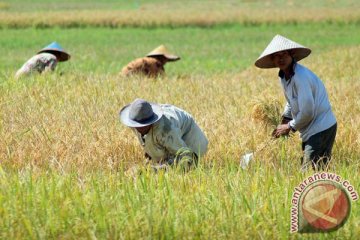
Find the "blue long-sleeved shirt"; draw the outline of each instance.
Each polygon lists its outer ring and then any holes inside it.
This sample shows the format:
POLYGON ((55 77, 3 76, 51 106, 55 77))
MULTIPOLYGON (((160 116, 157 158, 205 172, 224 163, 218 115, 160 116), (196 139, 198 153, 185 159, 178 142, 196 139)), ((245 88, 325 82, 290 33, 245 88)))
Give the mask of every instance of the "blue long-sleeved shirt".
POLYGON ((285 117, 292 118, 289 124, 294 129, 299 131, 303 142, 305 142, 312 136, 331 127, 336 123, 336 119, 331 109, 331 107, 326 90, 321 80, 311 71, 307 68, 295 62, 294 69, 294 75, 287 81, 284 76, 280 77, 280 81, 284 91, 285 97, 287 101, 283 115, 285 117))

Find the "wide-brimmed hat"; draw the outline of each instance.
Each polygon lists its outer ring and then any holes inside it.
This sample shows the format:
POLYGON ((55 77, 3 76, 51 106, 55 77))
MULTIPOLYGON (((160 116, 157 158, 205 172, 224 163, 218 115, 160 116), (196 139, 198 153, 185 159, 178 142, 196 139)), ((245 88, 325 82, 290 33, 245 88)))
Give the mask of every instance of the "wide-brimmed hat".
POLYGON ((120 113, 120 119, 123 124, 129 127, 142 127, 150 125, 158 121, 163 115, 163 111, 160 105, 153 103, 151 103, 143 99, 135 99, 131 104, 127 105, 121 109, 120 113))
POLYGON ((39 53, 47 52, 48 53, 52 53, 57 56, 59 62, 64 61, 65 61, 69 60, 71 56, 56 42, 53 42, 38 52, 39 53))
POLYGON ((169 52, 165 46, 164 45, 160 45, 160 46, 156 48, 146 55, 148 57, 164 56, 164 57, 168 59, 168 61, 176 61, 180 59, 180 57, 173 54, 169 52))
POLYGON ((304 58, 308 56, 311 52, 311 49, 310 49, 299 44, 280 35, 276 35, 269 44, 264 51, 256 61, 254 65, 260 68, 274 68, 276 67, 272 59, 271 60, 271 55, 277 52, 283 51, 286 50, 290 50, 291 54, 295 61, 299 61, 304 58))

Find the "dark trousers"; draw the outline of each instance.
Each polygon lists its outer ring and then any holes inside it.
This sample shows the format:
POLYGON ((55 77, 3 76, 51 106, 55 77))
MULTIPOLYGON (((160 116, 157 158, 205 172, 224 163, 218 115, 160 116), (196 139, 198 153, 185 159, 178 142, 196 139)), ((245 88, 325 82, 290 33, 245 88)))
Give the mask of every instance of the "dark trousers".
POLYGON ((311 165, 314 170, 325 170, 330 161, 331 157, 331 153, 335 139, 337 130, 337 124, 335 124, 329 128, 310 137, 307 141, 302 143, 302 148, 304 155, 302 161, 302 171, 306 171, 311 165))

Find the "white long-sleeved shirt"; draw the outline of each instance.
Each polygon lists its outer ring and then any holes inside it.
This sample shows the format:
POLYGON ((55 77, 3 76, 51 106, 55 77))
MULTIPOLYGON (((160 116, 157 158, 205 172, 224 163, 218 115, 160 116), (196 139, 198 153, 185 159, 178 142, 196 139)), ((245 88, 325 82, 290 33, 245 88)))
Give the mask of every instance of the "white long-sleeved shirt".
POLYGON ((56 67, 58 61, 55 55, 48 53, 44 52, 36 55, 29 59, 17 72, 15 76, 17 78, 21 77, 21 76, 30 74, 34 72, 42 73, 43 72, 50 71, 48 70, 54 71, 56 67))
POLYGON ((185 111, 172 105, 162 104, 163 115, 161 119, 155 123, 147 134, 143 136, 135 130, 134 130, 140 142, 144 148, 144 151, 150 156, 153 163, 172 163, 179 149, 187 149, 194 153, 199 157, 201 157, 207 152, 208 141, 205 135, 196 123, 191 115, 185 111))
POLYGON ((321 80, 311 71, 307 68, 295 62, 293 77, 289 80, 286 80, 285 77, 280 77, 280 81, 284 91, 285 97, 287 101, 283 115, 284 116, 292 119, 289 124, 294 129, 299 131, 303 142, 305 142, 312 136, 331 127, 336 123, 336 119, 331 109, 331 107, 325 87, 321 80))

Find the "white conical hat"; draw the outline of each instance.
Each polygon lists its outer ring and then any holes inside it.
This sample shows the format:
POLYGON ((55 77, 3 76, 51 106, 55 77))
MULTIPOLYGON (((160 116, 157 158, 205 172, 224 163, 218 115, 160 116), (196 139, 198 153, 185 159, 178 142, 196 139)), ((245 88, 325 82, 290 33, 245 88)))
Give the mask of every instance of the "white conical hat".
POLYGON ((299 44, 280 35, 276 35, 269 44, 264 51, 256 61, 254 65, 260 68, 274 68, 276 67, 271 58, 271 55, 274 53, 286 50, 291 50, 292 56, 295 60, 295 61, 299 61, 304 58, 308 56, 311 52, 311 49, 310 49, 299 44))

